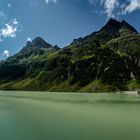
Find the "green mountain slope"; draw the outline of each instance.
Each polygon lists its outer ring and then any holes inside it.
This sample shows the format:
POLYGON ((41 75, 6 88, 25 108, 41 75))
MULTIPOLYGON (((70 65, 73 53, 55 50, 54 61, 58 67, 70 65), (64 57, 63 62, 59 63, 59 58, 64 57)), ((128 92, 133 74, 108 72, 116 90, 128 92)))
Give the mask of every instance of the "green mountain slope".
POLYGON ((45 42, 42 38, 38 37, 31 42, 27 42, 26 46, 18 53, 4 61, 0 63, 0 88, 8 90, 37 90, 60 91, 86 91, 90 92, 101 91, 131 90, 140 88, 140 47, 140 36, 138 32, 130 25, 125 21, 120 22, 113 19, 110 19, 106 25, 99 31, 91 34, 83 38, 76 39, 68 46, 62 49, 58 47, 45 42))

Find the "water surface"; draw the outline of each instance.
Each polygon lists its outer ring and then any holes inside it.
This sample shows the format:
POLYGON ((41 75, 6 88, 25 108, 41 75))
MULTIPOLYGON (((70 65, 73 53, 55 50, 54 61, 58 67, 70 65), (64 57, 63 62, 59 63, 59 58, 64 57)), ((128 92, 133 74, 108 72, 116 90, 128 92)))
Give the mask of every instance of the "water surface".
POLYGON ((76 93, 57 93, 35 92, 30 92, 0 91, 0 139, 3 140, 132 140, 136 140, 140 138, 140 99, 138 96, 130 95, 122 95, 102 94, 81 93, 83 94, 76 93))

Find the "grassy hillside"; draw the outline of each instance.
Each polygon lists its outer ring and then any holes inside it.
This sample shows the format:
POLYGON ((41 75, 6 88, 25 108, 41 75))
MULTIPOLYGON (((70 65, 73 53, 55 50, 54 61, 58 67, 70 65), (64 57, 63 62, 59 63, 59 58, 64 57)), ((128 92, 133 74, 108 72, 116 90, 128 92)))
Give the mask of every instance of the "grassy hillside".
POLYGON ((83 38, 76 39, 68 46, 67 46, 62 49, 56 46, 51 45, 39 37, 28 43, 20 52, 4 61, 0 63, 0 89, 11 90, 37 90, 60 91, 83 91, 94 92, 105 91, 128 90, 140 89, 140 63, 139 58, 140 54, 140 36, 134 28, 125 21, 119 22, 115 20, 110 19, 108 23, 99 31, 87 36, 83 38))

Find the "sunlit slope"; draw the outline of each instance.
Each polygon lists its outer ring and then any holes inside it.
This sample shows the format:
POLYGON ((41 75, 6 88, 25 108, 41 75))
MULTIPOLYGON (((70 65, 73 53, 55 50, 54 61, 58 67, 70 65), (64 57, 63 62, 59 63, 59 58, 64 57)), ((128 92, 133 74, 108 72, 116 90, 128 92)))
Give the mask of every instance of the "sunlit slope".
POLYGON ((0 63, 0 89, 25 90, 37 90, 60 91, 87 91, 91 92, 125 90, 135 90, 140 88, 140 82, 139 84, 140 76, 140 63, 139 59, 140 53, 140 36, 138 32, 130 25, 125 21, 120 22, 113 19, 110 19, 104 27, 100 30, 89 35, 83 38, 76 39, 75 38, 71 44, 61 49, 58 47, 45 42, 44 40, 39 37, 28 43, 20 52, 4 61, 0 63))

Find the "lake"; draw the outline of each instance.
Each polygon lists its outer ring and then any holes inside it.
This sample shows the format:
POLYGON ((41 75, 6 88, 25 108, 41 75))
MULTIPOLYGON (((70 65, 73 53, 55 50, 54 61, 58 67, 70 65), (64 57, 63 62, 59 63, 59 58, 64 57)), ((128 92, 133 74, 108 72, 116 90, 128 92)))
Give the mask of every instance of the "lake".
POLYGON ((3 140, 138 140, 140 137, 140 97, 133 95, 122 95, 108 94, 74 93, 58 93, 36 92, 4 91, 0 91, 0 139, 3 140))

